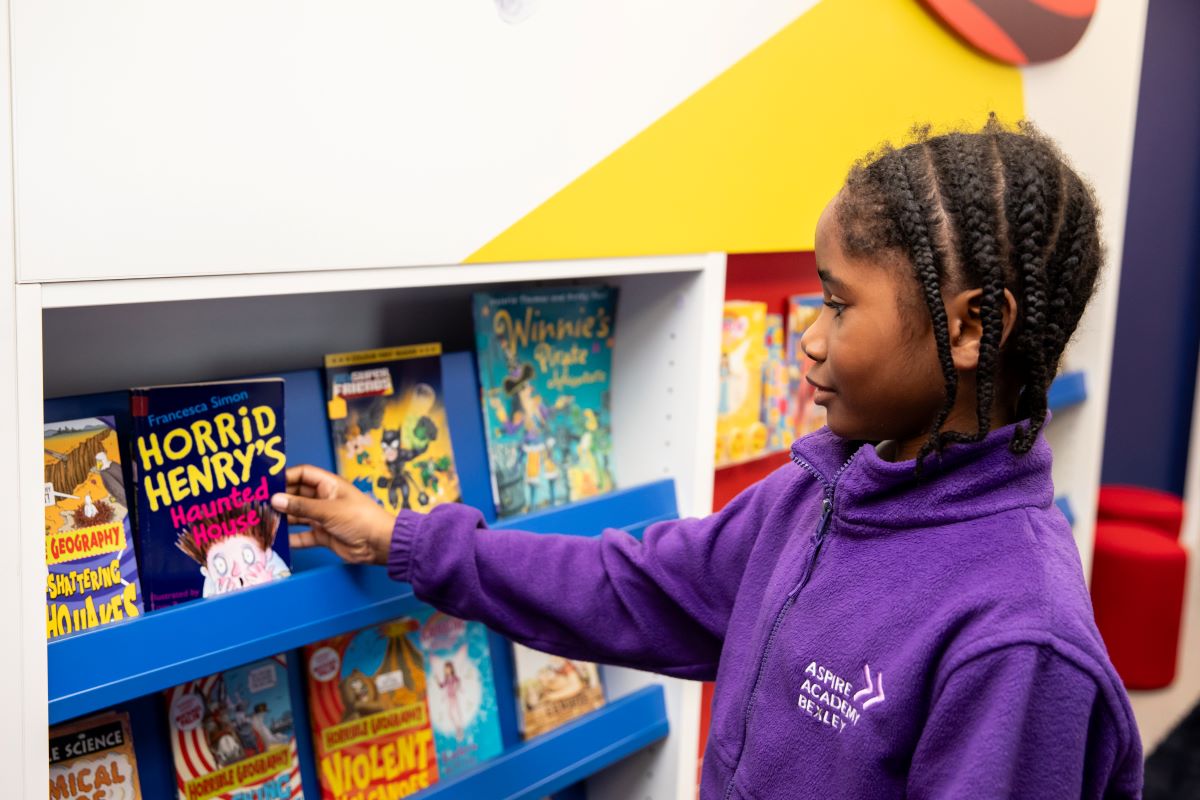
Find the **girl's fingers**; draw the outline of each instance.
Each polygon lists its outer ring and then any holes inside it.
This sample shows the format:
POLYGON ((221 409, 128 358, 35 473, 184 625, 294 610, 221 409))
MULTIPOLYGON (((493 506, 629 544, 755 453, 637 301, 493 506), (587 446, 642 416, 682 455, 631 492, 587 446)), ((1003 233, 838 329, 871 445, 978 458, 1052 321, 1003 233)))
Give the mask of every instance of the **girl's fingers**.
POLYGON ((289 534, 289 543, 291 548, 300 549, 318 546, 328 546, 328 536, 322 537, 315 530, 289 534))
POLYGON ((286 481, 288 485, 307 485, 316 489, 322 484, 331 481, 337 482, 337 476, 321 468, 306 464, 287 468, 286 473, 286 481))
POLYGON ((316 521, 324 520, 327 515, 329 501, 285 493, 276 493, 271 498, 271 505, 277 512, 286 513, 290 516, 303 517, 316 521))

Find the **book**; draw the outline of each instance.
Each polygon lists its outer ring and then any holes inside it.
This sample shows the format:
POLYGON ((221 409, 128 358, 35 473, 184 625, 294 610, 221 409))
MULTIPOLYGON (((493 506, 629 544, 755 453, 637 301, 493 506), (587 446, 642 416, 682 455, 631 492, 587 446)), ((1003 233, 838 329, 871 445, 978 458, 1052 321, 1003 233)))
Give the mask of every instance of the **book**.
POLYGON ((787 448, 793 443, 794 431, 788 414, 790 385, 785 350, 784 319, 781 314, 766 314, 765 356, 763 363, 763 380, 761 420, 766 429, 765 450, 769 452, 777 452, 787 448))
POLYGON ((515 643, 513 647, 518 697, 519 723, 523 737, 527 740, 546 732, 605 704, 604 690, 597 666, 590 662, 569 659, 540 652, 515 643))
POLYGON ((142 614, 143 603, 123 475, 121 449, 112 417, 97 417, 45 424, 44 429, 44 490, 47 581, 47 639, 53 639, 142 614))
POLYGON ((817 430, 825 425, 825 409, 813 403, 814 388, 805 380, 813 362, 805 356, 800 344, 805 332, 819 317, 823 306, 823 296, 819 294, 790 296, 788 303, 787 343, 786 354, 790 387, 788 416, 795 436, 799 437, 817 430))
POLYGON ((281 654, 176 686, 165 693, 179 800, 299 800, 303 799, 286 658, 281 654))
POLYGON ((501 753, 503 745, 487 628, 479 622, 464 621, 426 606, 413 615, 421 626, 412 634, 425 658, 427 693, 440 777, 446 778, 459 774, 501 753))
POLYGON ((49 728, 49 800, 141 800, 141 791, 128 714, 110 711, 49 728))
POLYGON ((304 648, 314 752, 323 800, 371 800, 377 797, 398 798, 407 796, 436 783, 439 773, 429 709, 424 656, 409 637, 421 627, 415 619, 406 617, 313 643, 304 648))
POLYGON ((338 473, 393 513, 405 508, 425 512, 440 503, 458 501, 462 496, 454 460, 441 380, 441 344, 433 343, 385 349, 326 355, 325 360, 327 406, 338 473))
POLYGON ((130 390, 134 437, 131 457, 137 501, 138 542, 145 602, 151 611, 201 597, 211 597, 291 575, 286 518, 270 507, 271 494, 285 490, 284 382, 279 378, 138 388, 130 390))
POLYGON ((612 466, 610 398, 617 290, 606 285, 477 293, 473 297, 477 357, 492 488, 498 516, 510 516, 594 496, 613 490, 615 483, 612 466))
POLYGON ((740 461, 763 451, 767 438, 767 430, 761 419, 763 391, 763 365, 766 358, 766 303, 734 300, 724 303, 719 375, 716 459, 717 465, 740 461))

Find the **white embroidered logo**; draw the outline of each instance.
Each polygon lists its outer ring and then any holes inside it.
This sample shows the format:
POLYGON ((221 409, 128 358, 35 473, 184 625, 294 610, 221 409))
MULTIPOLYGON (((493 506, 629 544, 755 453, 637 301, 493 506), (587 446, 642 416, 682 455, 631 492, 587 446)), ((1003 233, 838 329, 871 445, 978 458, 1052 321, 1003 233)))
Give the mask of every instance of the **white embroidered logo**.
POLYGON ((833 728, 840 733, 849 725, 856 725, 864 712, 871 707, 881 704, 886 700, 882 672, 876 672, 873 677, 869 664, 863 665, 866 686, 850 695, 854 688, 852 684, 816 661, 811 661, 805 669, 806 678, 800 692, 797 705, 807 714, 818 721, 833 728))

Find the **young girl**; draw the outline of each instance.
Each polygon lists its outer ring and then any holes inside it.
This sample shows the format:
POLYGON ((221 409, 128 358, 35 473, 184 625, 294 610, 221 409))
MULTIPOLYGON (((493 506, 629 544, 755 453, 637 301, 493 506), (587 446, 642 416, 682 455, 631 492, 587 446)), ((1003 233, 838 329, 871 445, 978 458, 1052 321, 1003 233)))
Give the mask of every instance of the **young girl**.
POLYGON ((292 538, 293 546, 327 545, 349 562, 386 563, 393 578, 411 583, 418 597, 455 616, 482 621, 516 641, 554 654, 718 682, 700 796, 706 800, 794 798, 1107 798, 1140 796, 1143 754, 1128 700, 1098 634, 1071 529, 1053 503, 1050 448, 1041 434, 1047 415, 1047 388, 1093 289, 1102 258, 1094 196, 1050 142, 1028 126, 1008 131, 992 120, 980 133, 933 136, 868 157, 855 167, 816 225, 816 256, 826 307, 803 339, 816 401, 827 410, 828 427, 795 442, 790 463, 707 518, 658 523, 639 540, 616 530, 591 538, 485 530, 480 512, 458 504, 392 518, 344 480, 309 466, 288 470, 289 491, 272 500, 292 521, 313 528, 292 538))

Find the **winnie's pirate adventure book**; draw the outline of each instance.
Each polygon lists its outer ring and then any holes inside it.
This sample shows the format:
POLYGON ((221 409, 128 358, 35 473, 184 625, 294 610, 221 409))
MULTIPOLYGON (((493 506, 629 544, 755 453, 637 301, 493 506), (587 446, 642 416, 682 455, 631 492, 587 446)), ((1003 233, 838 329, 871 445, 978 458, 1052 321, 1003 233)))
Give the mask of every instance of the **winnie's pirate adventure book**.
POLYGON ((141 614, 143 607, 118 439, 111 416, 50 423, 44 425, 44 486, 46 562, 48 571, 47 590, 47 636, 48 640, 141 614))
POLYGON ((402 347, 326 355, 325 364, 328 410, 338 473, 393 513, 405 508, 425 512, 440 503, 458 501, 461 496, 459 480, 454 463, 441 379, 441 346, 437 342, 402 347))
POLYGON ((465 621, 426 606, 412 615, 421 626, 408 637, 415 640, 425 659, 427 693, 440 775, 445 778, 459 774, 501 753, 503 746, 487 629, 481 623, 465 621))
POLYGON ((313 643, 304 648, 314 749, 323 800, 368 800, 405 797, 437 782, 439 775, 426 691, 427 681, 423 656, 408 636, 421 627, 415 619, 403 618, 313 643))
POLYGON ((165 693, 179 800, 301 800, 303 796, 291 705, 286 656, 279 655, 176 686, 165 693))
POLYGON ((605 704, 604 690, 597 666, 593 663, 551 655, 514 643, 513 647, 520 722, 523 738, 529 739, 560 726, 566 722, 605 704))
POLYGON ((483 411, 494 496, 499 516, 508 516, 598 495, 614 488, 611 458, 610 383, 617 291, 614 287, 594 286, 521 290, 473 295, 474 317, 483 411))
POLYGON ((49 800, 140 800, 141 793, 128 715, 124 713, 106 712, 50 728, 49 734, 49 800))
POLYGON ((286 519, 269 507, 272 493, 285 491, 284 394, 282 378, 137 388, 130 391, 134 431, 131 456, 137 499, 137 524, 142 580, 147 608, 158 609, 196 598, 214 596, 285 577, 291 574, 286 519))

